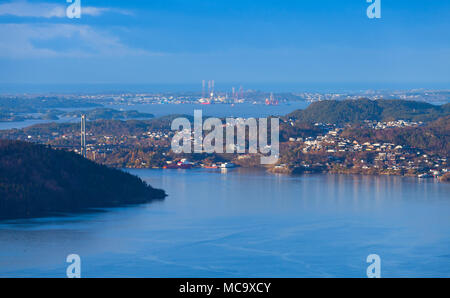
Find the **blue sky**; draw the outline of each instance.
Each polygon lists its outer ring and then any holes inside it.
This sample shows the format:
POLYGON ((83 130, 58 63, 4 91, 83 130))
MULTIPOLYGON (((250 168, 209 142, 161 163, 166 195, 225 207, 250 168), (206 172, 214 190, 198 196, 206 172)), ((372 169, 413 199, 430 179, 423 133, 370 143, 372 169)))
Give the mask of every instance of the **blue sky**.
POLYGON ((0 0, 0 84, 4 85, 21 83, 52 84, 191 84, 214 78, 219 86, 229 83, 254 84, 300 84, 304 86, 322 84, 333 86, 359 84, 381 88, 395 85, 413 87, 441 86, 450 88, 450 0, 382 0, 382 19, 368 19, 366 15, 367 0, 210 0, 113 0, 81 0, 83 11, 81 19, 69 19, 65 16, 66 0, 27 1, 23 0, 0 0))

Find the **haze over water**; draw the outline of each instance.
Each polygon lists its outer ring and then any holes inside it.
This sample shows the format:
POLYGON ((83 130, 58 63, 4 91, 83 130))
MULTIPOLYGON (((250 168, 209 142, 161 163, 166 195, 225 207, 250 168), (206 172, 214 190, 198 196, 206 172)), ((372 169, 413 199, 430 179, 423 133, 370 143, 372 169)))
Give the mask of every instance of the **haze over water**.
POLYGON ((129 170, 156 187, 165 189, 169 195, 165 201, 134 207, 110 209, 105 212, 32 220, 20 220, 0 224, 0 276, 65 277, 67 254, 78 253, 82 260, 82 277, 362 277, 366 277, 366 256, 374 253, 380 255, 382 263, 382 277, 450 277, 450 203, 449 199, 450 185, 430 180, 419 180, 415 178, 336 175, 278 176, 255 170, 236 169, 228 171, 198 169, 194 170, 129 170))

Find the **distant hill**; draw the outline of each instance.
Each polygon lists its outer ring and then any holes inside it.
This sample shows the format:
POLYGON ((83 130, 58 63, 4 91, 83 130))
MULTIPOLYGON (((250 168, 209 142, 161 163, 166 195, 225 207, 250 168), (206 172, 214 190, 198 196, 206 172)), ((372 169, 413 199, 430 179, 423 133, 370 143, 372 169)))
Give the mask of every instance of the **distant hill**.
POLYGON ((88 120, 101 120, 99 119, 108 120, 131 119, 135 119, 139 118, 146 119, 153 118, 155 115, 148 113, 142 113, 135 110, 125 111, 121 111, 113 109, 107 108, 97 108, 92 110, 84 111, 79 111, 67 112, 60 115, 66 117, 81 117, 82 114, 85 114, 88 120))
POLYGON ((112 169, 105 166, 99 165, 74 153, 52 149, 46 146, 17 141, 0 140, 0 219, 32 217, 44 216, 62 212, 71 212, 82 211, 88 208, 97 208, 118 206, 128 204, 137 204, 149 202, 158 199, 163 199, 166 195, 163 190, 155 189, 143 182, 140 178, 116 169, 112 169))
POLYGON ((445 113, 450 114, 450 103, 449 103, 442 105, 441 108, 445 113))
POLYGON ((0 97, 0 122, 21 121, 35 118, 35 116, 30 113, 43 113, 41 119, 52 120, 58 119, 58 115, 64 113, 62 110, 55 110, 53 109, 74 108, 88 108, 101 107, 100 104, 95 103, 80 99, 73 99, 50 97, 41 97, 32 99, 16 97, 0 97))
POLYGON ((317 122, 338 124, 353 123, 361 122, 365 120, 387 121, 392 120, 431 121, 450 114, 450 108, 449 104, 438 106, 423 102, 400 100, 377 100, 361 99, 357 100, 351 100, 337 101, 333 100, 316 102, 311 104, 306 110, 296 110, 285 117, 297 119, 302 122, 308 122, 313 123, 317 122))
POLYGON ((101 107, 102 105, 82 99, 74 99, 76 98, 69 99, 65 98, 49 97, 44 96, 32 99, 17 97, 0 97, 0 112, 3 111, 17 113, 31 113, 44 112, 51 109, 72 108, 82 108, 101 107))
MULTIPOLYGON (((171 124, 173 119, 180 117, 185 117, 191 121, 193 121, 193 117, 186 115, 170 115, 157 118, 142 120, 101 120, 89 121, 87 124, 88 131, 93 134, 116 135, 139 135, 154 130, 171 130, 171 124)), ((79 131, 80 127, 80 123, 67 123, 53 122, 34 125, 20 129, 4 130, 0 130, 0 139, 11 139, 8 134, 12 133, 19 134, 26 138, 27 135, 39 134, 43 135, 50 134, 57 131, 62 134, 67 133, 71 133, 75 131, 79 131)))

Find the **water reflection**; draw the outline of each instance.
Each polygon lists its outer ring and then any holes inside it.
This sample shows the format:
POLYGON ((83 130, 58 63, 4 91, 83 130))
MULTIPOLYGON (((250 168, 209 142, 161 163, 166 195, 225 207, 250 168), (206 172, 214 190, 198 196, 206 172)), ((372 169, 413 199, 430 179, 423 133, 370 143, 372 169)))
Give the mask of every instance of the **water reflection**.
POLYGON ((78 215, 62 218, 21 221, 0 224, 0 276, 63 276, 65 271, 64 257, 71 252, 80 254, 85 265, 85 276, 142 277, 234 277, 241 276, 256 277, 341 276, 364 277, 366 268, 365 257, 372 252, 382 256, 384 276, 449 276, 450 218, 449 185, 430 180, 418 182, 415 178, 330 175, 285 176, 266 174, 263 170, 229 169, 225 172, 218 170, 130 170, 156 187, 166 189, 169 195, 165 201, 135 207, 110 209, 106 212, 78 215))

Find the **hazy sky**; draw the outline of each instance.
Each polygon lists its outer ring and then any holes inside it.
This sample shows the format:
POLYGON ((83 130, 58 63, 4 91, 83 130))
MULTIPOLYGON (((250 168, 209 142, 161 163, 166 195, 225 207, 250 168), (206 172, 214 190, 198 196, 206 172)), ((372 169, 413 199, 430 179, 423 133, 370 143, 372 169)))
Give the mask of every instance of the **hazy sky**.
POLYGON ((70 19, 65 16, 66 0, 27 1, 21 0, 0 0, 0 84, 19 83, 53 84, 114 83, 128 84, 195 83, 203 79, 215 79, 218 85, 227 82, 256 83, 330 83, 334 84, 365 83, 377 86, 394 83, 422 86, 432 83, 444 85, 450 82, 450 0, 382 0, 382 19, 368 19, 366 14, 367 0, 137 0, 81 0, 83 11, 81 19, 70 19))

